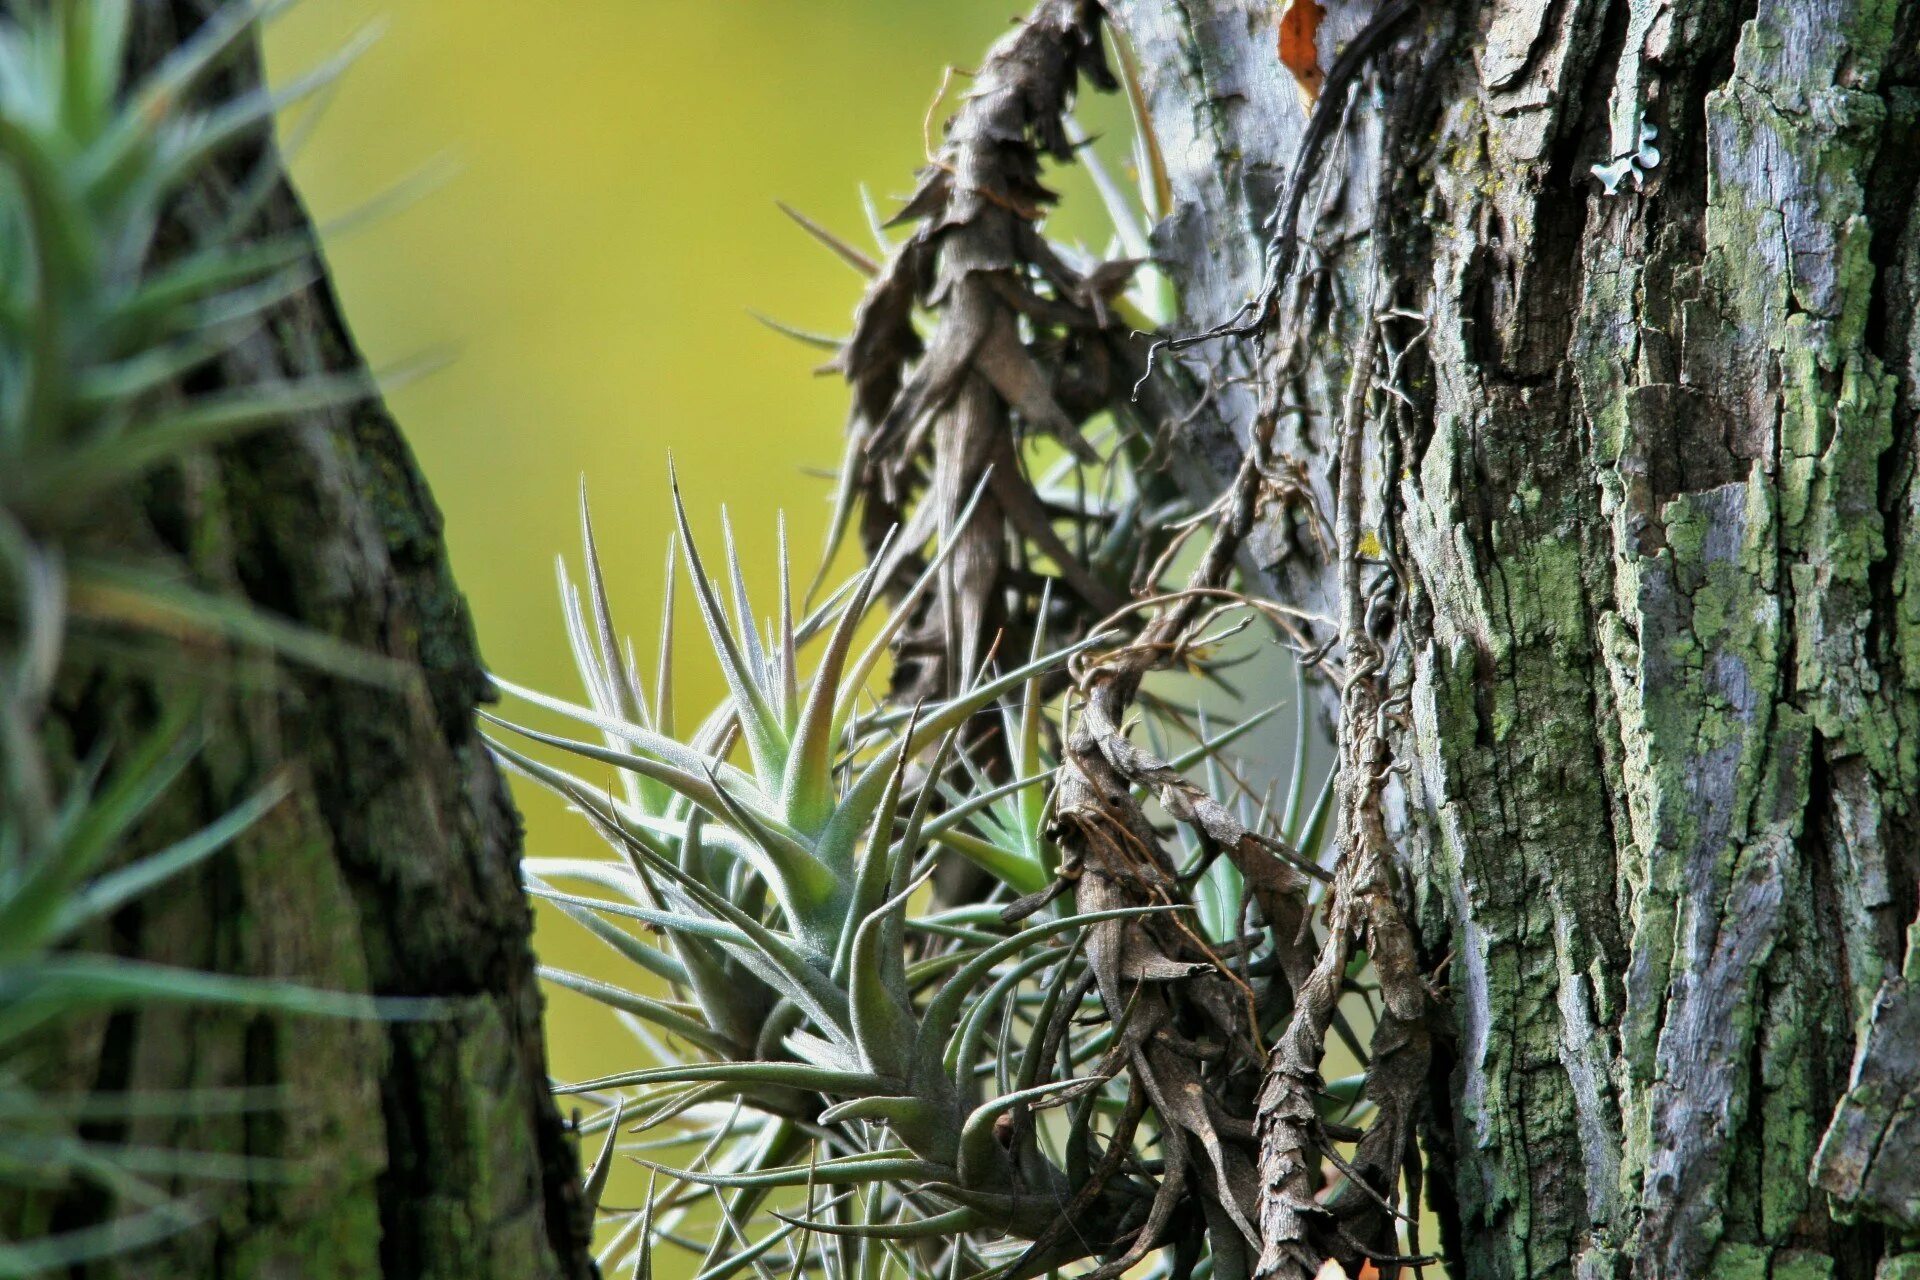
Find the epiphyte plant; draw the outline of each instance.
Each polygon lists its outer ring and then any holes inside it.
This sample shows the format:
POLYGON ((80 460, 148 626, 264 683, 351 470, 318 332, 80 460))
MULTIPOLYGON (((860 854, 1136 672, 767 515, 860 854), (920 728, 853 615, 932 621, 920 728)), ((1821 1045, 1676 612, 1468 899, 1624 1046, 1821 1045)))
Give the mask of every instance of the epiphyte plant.
MULTIPOLYGON (((1062 659, 1051 654, 974 683, 959 696, 900 717, 860 721, 858 703, 894 632, 940 573, 938 559, 858 654, 854 645, 875 585, 870 570, 813 617, 796 621, 786 584, 772 644, 759 639, 729 541, 736 616, 730 620, 683 520, 681 544, 696 601, 732 697, 685 747, 670 735, 670 668, 664 664, 652 707, 607 639, 613 634, 596 556, 588 555, 594 634, 575 606, 568 615, 593 705, 576 708, 509 685, 508 690, 571 715, 618 745, 597 745, 522 729, 537 740, 631 773, 636 781, 621 801, 501 745, 504 758, 566 795, 616 844, 620 863, 528 863, 535 891, 577 911, 621 915, 659 930, 670 944, 641 962, 693 995, 695 1014, 628 998, 626 1008, 717 1056, 717 1061, 616 1074, 577 1089, 704 1085, 706 1093, 737 1092, 796 1122, 823 1123, 807 1093, 831 1100, 826 1119, 891 1130, 899 1148, 854 1146, 817 1167, 753 1172, 763 1186, 855 1183, 910 1177, 949 1189, 948 1226, 993 1225, 1051 1214, 1057 1176, 1044 1173, 1024 1192, 1012 1158, 992 1135, 1010 1100, 979 1101, 972 1054, 989 1008, 967 1000, 981 982, 1014 958, 1033 971, 1035 944, 1055 942, 1081 920, 1053 917, 1006 936, 990 930, 994 907, 916 918, 908 905, 931 869, 930 848, 981 805, 931 813, 937 789, 923 784, 914 803, 902 803, 911 768, 927 750, 946 755, 965 721, 1062 659), (632 906, 560 894, 542 882, 571 875, 617 890, 632 906), (971 944, 913 964, 909 933, 954 933, 971 944), (798 678, 798 645, 814 631, 826 636, 812 679, 798 678), (729 764, 725 745, 738 734, 749 767, 729 764)), ((1066 1093, 1068 1084, 1042 1079, 1036 1056, 1015 1092, 1033 1099, 1066 1093)))
MULTIPOLYGON (((1082 930, 1102 922, 1193 912, 1182 902, 1073 913, 1057 899, 1061 866, 1046 820, 1059 726, 1043 691, 1048 677, 1108 637, 978 671, 957 696, 907 709, 860 711, 892 639, 940 579, 955 542, 945 542, 882 619, 872 620, 879 568, 869 568, 808 616, 796 616, 783 551, 777 616, 764 632, 755 620, 729 530, 726 585, 711 578, 675 491, 679 554, 729 697, 697 727, 678 724, 673 695, 672 558, 659 665, 646 682, 620 638, 583 500, 584 592, 560 569, 563 617, 588 699, 579 705, 500 680, 504 692, 589 731, 574 737, 495 717, 494 749, 506 764, 565 799, 607 840, 611 858, 528 858, 528 890, 579 922, 640 971, 629 984, 549 968, 549 979, 613 1008, 658 1062, 559 1087, 598 1108, 580 1126, 604 1144, 587 1180, 590 1199, 601 1199, 617 1154, 652 1155, 692 1141, 689 1167, 664 1168, 644 1207, 620 1209, 602 1263, 648 1268, 657 1239, 700 1249, 705 1278, 771 1265, 886 1265, 1030 1275, 1096 1255, 1116 1256, 1144 1226, 1163 1167, 1144 1098, 1122 1079, 1122 1027, 1102 1013, 1083 954, 1082 930), (964 859, 993 878, 976 900, 943 906, 921 890, 941 865, 964 859), (619 775, 613 789, 520 748, 525 739, 619 775), (770 1197, 803 1195, 759 1241, 747 1240, 748 1219, 770 1197), (722 1216, 704 1242, 676 1228, 709 1198, 722 1216), (820 655, 803 678, 800 653, 817 645, 820 655)), ((1208 929, 1238 935, 1234 886, 1195 854, 1208 929)), ((1252 722, 1203 739, 1174 763, 1183 768, 1212 757, 1252 722)))

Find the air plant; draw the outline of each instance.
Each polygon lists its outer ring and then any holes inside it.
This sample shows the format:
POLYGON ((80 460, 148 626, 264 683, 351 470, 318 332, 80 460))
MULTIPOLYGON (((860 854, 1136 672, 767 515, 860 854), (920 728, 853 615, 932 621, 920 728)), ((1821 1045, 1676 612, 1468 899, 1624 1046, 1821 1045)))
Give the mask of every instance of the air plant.
MULTIPOLYGON (((797 617, 783 559, 777 620, 761 630, 727 537, 728 589, 710 579, 679 509, 679 550, 730 697, 696 729, 674 724, 666 650, 649 700, 619 639, 588 525, 585 594, 561 582, 585 705, 502 686, 591 732, 575 737, 498 721, 546 753, 497 739, 500 758, 565 799, 607 840, 611 858, 529 860, 527 886, 637 967, 633 981, 549 970, 552 981, 613 1008, 647 1058, 560 1091, 596 1108, 579 1126, 600 1143, 585 1190, 598 1205, 623 1154, 655 1174, 641 1203, 608 1208, 603 1264, 650 1276, 657 1245, 694 1250, 698 1280, 820 1272, 831 1280, 1153 1276, 1245 1280, 1257 1273, 1417 1261, 1417 1081, 1424 1071, 1426 994, 1379 859, 1354 859, 1354 773, 1308 804, 1304 669, 1327 652, 1308 633, 1337 625, 1253 594, 1240 572, 1264 508, 1285 497, 1286 461, 1269 453, 1280 404, 1265 407, 1229 486, 1211 503, 1188 505, 1158 448, 1213 398, 1178 366, 1153 373, 1130 311, 1165 303, 1132 263, 1068 253, 1045 239, 1043 165, 1076 157, 1067 109, 1081 81, 1109 88, 1100 5, 1044 0, 985 56, 899 219, 916 225, 878 261, 799 220, 871 281, 834 364, 854 396, 828 555, 856 522, 869 568, 816 611, 797 617), (1150 685, 1177 668, 1226 686, 1224 641, 1257 618, 1271 624, 1296 653, 1294 753, 1278 802, 1223 755, 1261 716, 1217 731, 1150 685), (1329 1084, 1332 1034, 1361 1070, 1329 1084), (1326 827, 1336 808, 1346 847, 1333 857, 1326 827), (804 681, 797 654, 813 639, 821 655, 804 681), (612 768, 616 788, 580 775, 582 765, 612 768), (861 710, 890 647, 885 690, 861 710)), ((1115 184, 1098 178, 1123 252, 1136 253, 1146 233, 1115 184)), ((1166 174, 1152 155, 1140 167, 1161 202, 1166 174)))
MULTIPOLYGON (((710 580, 675 494, 679 552, 730 697, 699 726, 676 725, 671 703, 672 551, 661 662, 647 694, 615 626, 585 506, 585 588, 561 574, 563 613, 587 697, 579 706, 501 681, 503 690, 589 731, 572 737, 500 719, 499 756, 579 811, 610 845, 610 858, 528 860, 528 890, 592 932, 637 971, 629 981, 549 969, 550 981, 608 1006, 633 1032, 643 1060, 559 1090, 593 1109, 578 1126, 599 1144, 585 1191, 599 1205, 622 1155, 654 1171, 641 1203, 606 1207, 602 1265, 648 1275, 662 1243, 696 1252, 699 1280, 738 1275, 1026 1277, 1063 1269, 1096 1280, 1131 1272, 1237 1280, 1252 1272, 1257 1209, 1255 1099, 1269 1038, 1287 1022, 1313 949, 1329 788, 1308 805, 1305 701, 1296 686, 1293 762, 1274 806, 1222 757, 1265 713, 1219 730, 1139 683, 1146 670, 1173 663, 1224 686, 1221 630, 1225 556, 1209 548, 1200 593, 1159 594, 1184 541, 1218 513, 1192 514, 1152 456, 1163 388, 1130 399, 1141 366, 1125 309, 1156 299, 1130 285, 1130 264, 1078 258, 1040 238, 1040 156, 1071 156, 1064 109, 1077 75, 1104 82, 1096 8, 1046 0, 989 55, 904 216, 920 228, 897 246, 873 220, 884 266, 801 218, 801 224, 873 281, 837 362, 856 396, 833 536, 858 519, 869 568, 814 612, 796 614, 782 547, 780 604, 769 628, 755 620, 728 532, 726 585, 710 580), (1183 601, 1148 648, 1129 644, 1110 625, 1162 601, 1183 601), (1116 704, 1142 712, 1155 756, 1130 745, 1116 704), (1086 700, 1114 661, 1128 695, 1086 700), (820 655, 803 681, 798 654, 813 642, 820 655)), ((1360 1086, 1351 1079, 1319 1090, 1306 1106, 1330 1141, 1350 1141, 1360 1086)), ((1103 183, 1123 248, 1144 234, 1112 183, 1103 183)), ((1331 1021, 1364 1061, 1344 1008, 1331 1021)), ((1285 610, 1254 609, 1288 631, 1285 610)))
POLYGON ((76 765, 55 758, 43 731, 71 629, 96 624, 217 634, 365 679, 386 677, 378 660, 184 585, 165 569, 127 559, 100 531, 105 509, 141 477, 192 450, 367 392, 363 379, 327 377, 181 395, 181 381, 258 325, 264 310, 310 280, 311 246, 303 239, 260 241, 245 234, 266 182, 214 227, 197 227, 180 215, 183 194, 235 145, 257 140, 280 105, 327 82, 335 66, 283 93, 216 88, 217 75, 252 36, 260 10, 241 2, 219 11, 153 71, 129 81, 126 50, 131 10, 126 0, 61 0, 0 22, 0 1188, 55 1193, 85 1183, 108 1193, 125 1211, 71 1230, 51 1230, 48 1196, 10 1199, 0 1277, 33 1275, 140 1245, 190 1224, 207 1208, 168 1189, 174 1181, 245 1181, 264 1172, 259 1162, 224 1153, 159 1150, 83 1140, 81 1121, 276 1104, 253 1093, 86 1096, 41 1081, 36 1047, 83 1015, 129 1005, 188 1002, 341 1016, 400 1012, 399 1007, 282 983, 160 967, 89 950, 101 927, 130 902, 221 852, 277 803, 285 786, 271 779, 225 815, 155 851, 139 854, 141 824, 201 746, 192 714, 177 716, 117 752, 104 746, 76 765))
MULTIPOLYGON (((728 540, 735 614, 730 619, 681 514, 681 546, 695 599, 731 694, 726 707, 683 743, 671 735, 669 657, 650 704, 614 645, 603 580, 588 540, 592 630, 570 592, 568 617, 591 700, 578 707, 502 682, 506 690, 600 731, 608 746, 514 726, 522 735, 632 776, 623 799, 498 742, 504 760, 565 796, 621 854, 613 862, 528 861, 530 889, 582 919, 627 918, 659 931, 667 945, 656 949, 598 923, 595 931, 687 998, 670 1003, 560 973, 556 978, 702 1050, 702 1060, 613 1074, 569 1091, 648 1090, 632 1108, 660 1110, 663 1091, 681 1104, 733 1095, 790 1124, 795 1140, 770 1144, 783 1155, 818 1142, 830 1153, 816 1163, 688 1176, 759 1188, 922 1183, 912 1202, 937 1201, 943 1230, 1002 1229, 1048 1220, 1065 1183, 1031 1151, 1009 1153, 994 1136, 995 1119, 1017 1105, 1067 1097, 1097 1080, 1053 1081, 1034 1055, 1010 1094, 983 1099, 975 1070, 985 1006, 969 999, 1011 964, 1033 970, 1063 958, 1062 937, 1087 919, 1055 916, 1012 933, 997 927, 993 908, 915 916, 909 905, 932 868, 932 845, 970 816, 968 808, 933 813, 937 787, 909 781, 917 760, 931 750, 935 777, 960 725, 1066 655, 1044 655, 997 676, 981 676, 956 698, 863 722, 857 709, 888 642, 939 575, 938 556, 861 650, 855 643, 877 583, 869 570, 814 616, 796 621, 784 573, 779 621, 763 644, 728 540), (562 893, 548 882, 575 879, 618 894, 619 902, 562 893), (825 638, 811 678, 798 673, 799 645, 816 632, 825 638), (937 950, 916 944, 915 935, 963 944, 937 950), (746 760, 728 760, 736 738, 746 760)), ((915 1218, 896 1224, 901 1234, 925 1230, 915 1218)))
MULTIPOLYGON (((1104 636, 1051 652, 1041 643, 1002 673, 984 666, 954 698, 860 714, 892 640, 938 583, 956 542, 946 542, 884 616, 872 620, 881 570, 871 566, 810 615, 797 617, 783 553, 779 605, 766 631, 755 620, 729 532, 726 585, 711 579, 675 491, 679 554, 729 698, 695 728, 675 723, 672 560, 659 667, 643 682, 617 630, 584 501, 585 591, 561 569, 562 612, 588 698, 578 705, 500 679, 504 692, 589 731, 574 737, 489 715, 497 728, 572 758, 566 768, 496 735, 498 757, 569 803, 607 840, 611 858, 526 860, 528 891, 581 923, 638 971, 626 984, 549 968, 550 980, 614 1009, 657 1061, 559 1088, 600 1108, 581 1127, 604 1143, 588 1177, 589 1199, 602 1197, 613 1159, 691 1145, 691 1165, 667 1168, 643 1208, 620 1210, 604 1262, 650 1266, 652 1243, 664 1239, 699 1248, 709 1280, 749 1267, 808 1265, 816 1235, 843 1249, 873 1250, 916 1275, 938 1266, 1026 1275, 1118 1249, 1154 1200, 1154 1122, 1117 1074, 1116 1027, 1093 998, 1079 938, 1088 925, 1190 910, 1174 904, 1072 914, 1056 901, 1060 862, 1045 822, 1059 723, 1044 694, 1047 677, 1104 636), (995 885, 979 902, 941 908, 919 892, 941 861, 959 857, 987 871, 995 885), (977 760, 960 746, 961 728, 997 719, 1000 760, 977 760), (704 1241, 678 1234, 688 1212, 711 1200, 723 1215, 704 1241), (780 1212, 760 1240, 747 1238, 769 1196, 819 1196, 780 1212), (574 770, 610 765, 620 782, 612 789, 574 770), (820 655, 803 678, 800 653, 817 645, 820 655), (1075 1232, 1053 1230, 1073 1205, 1075 1232)), ((1201 740, 1179 763, 1200 764, 1251 727, 1251 722, 1201 740)))

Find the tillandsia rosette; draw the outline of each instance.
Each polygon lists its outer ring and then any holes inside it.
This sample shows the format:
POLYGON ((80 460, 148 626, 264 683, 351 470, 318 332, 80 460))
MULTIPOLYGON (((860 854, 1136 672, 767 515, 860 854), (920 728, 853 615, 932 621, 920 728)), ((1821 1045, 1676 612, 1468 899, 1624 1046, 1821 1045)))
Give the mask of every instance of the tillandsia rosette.
MULTIPOLYGON (((1405 962, 1375 983, 1373 946, 1354 947, 1356 908, 1390 915, 1383 887, 1322 856, 1335 785, 1308 803, 1304 669, 1326 653, 1305 631, 1335 625, 1236 588, 1239 554, 1263 504, 1289 500, 1267 409, 1228 491, 1199 511, 1183 501, 1156 443, 1208 401, 1178 361, 1145 378, 1150 295, 1132 261, 1070 254, 1042 238, 1042 162, 1076 158, 1068 106, 1077 80, 1110 85, 1098 5, 1043 0, 976 72, 902 217, 917 226, 880 264, 802 220, 871 281, 835 367, 853 384, 854 409, 828 556, 857 515, 868 568, 818 609, 796 611, 782 553, 780 604, 770 627, 755 621, 729 532, 725 586, 710 576, 677 502, 680 556, 730 697, 697 727, 674 721, 670 615, 649 697, 614 625, 590 525, 584 594, 561 575, 566 620, 588 700, 580 706, 507 684, 506 691, 595 732, 584 738, 517 724, 501 758, 565 799, 607 839, 611 858, 529 860, 528 887, 636 966, 632 982, 550 970, 552 981, 606 1004, 632 1030, 644 1064, 564 1087, 599 1146, 585 1188, 606 1223, 600 1263, 650 1276, 657 1246, 692 1250, 700 1280, 741 1274, 846 1277, 1206 1276, 1228 1280, 1338 1260, 1405 1260, 1401 1184, 1418 1189, 1403 1079, 1424 1050, 1405 962), (1296 654, 1291 769, 1238 767, 1222 755, 1261 715, 1217 732, 1147 676, 1175 669, 1225 687, 1250 619, 1269 623, 1296 654), (646 1194, 608 1198, 613 1166, 626 1155, 654 1171, 646 1194), (1345 1055, 1358 1070, 1331 1084, 1321 1072, 1345 1055), (616 787, 577 771, 610 765, 616 787)), ((1122 245, 1146 243, 1139 215, 1099 181, 1122 245)), ((1165 186, 1146 130, 1141 177, 1165 186)))
MULTIPOLYGON (((1119 1258, 1144 1231, 1168 1174, 1164 1105, 1129 1079, 1129 1011, 1102 998, 1089 955, 1090 929, 1163 917, 1225 970, 1266 963, 1251 950, 1237 873, 1190 835, 1173 878, 1194 891, 1160 902, 1075 912, 1060 893, 1064 868, 1048 810, 1061 733, 1042 682, 1110 636, 983 667, 956 697, 891 711, 870 700, 890 644, 940 578, 957 539, 942 545, 891 609, 876 609, 879 566, 870 567, 810 614, 797 614, 782 553, 780 600, 770 624, 756 622, 729 530, 725 584, 711 577, 675 491, 678 555, 729 697, 701 722, 681 723, 675 701, 670 584, 658 666, 644 680, 616 625, 584 501, 585 590, 560 571, 565 620, 587 699, 577 704, 500 680, 506 694, 588 731, 581 737, 492 716, 499 758, 568 802, 608 843, 609 858, 528 858, 528 891, 586 927, 635 971, 627 982, 550 968, 546 977, 615 1011, 653 1062, 560 1088, 592 1109, 579 1126, 601 1144, 588 1178, 589 1199, 603 1201, 614 1161, 634 1156, 658 1173, 643 1206, 609 1206, 603 1264, 648 1269, 660 1241, 698 1250, 706 1278, 753 1269, 900 1265, 910 1273, 1031 1275, 1088 1258, 1119 1258), (942 861, 966 860, 992 879, 979 901, 944 905, 924 888, 942 861)), ((1247 824, 1288 826, 1310 844, 1327 806, 1303 803, 1304 757, 1298 750, 1284 813, 1240 802, 1247 824)), ((1228 769, 1217 757, 1265 715, 1199 738, 1167 767, 1228 769)))
POLYGON ((331 81, 338 64, 275 94, 225 74, 253 38, 262 8, 240 2, 220 9, 156 67, 129 72, 133 8, 124 0, 58 0, 12 7, 0 23, 0 1193, 0 1277, 38 1276, 144 1246, 199 1221, 252 1180, 291 1172, 242 1153, 145 1146, 100 1137, 137 1117, 202 1116, 285 1105, 271 1090, 100 1094, 56 1075, 49 1046, 89 1017, 133 1005, 184 1003, 361 1017, 400 1008, 280 982, 171 968, 101 953, 98 942, 119 911, 229 848, 282 799, 286 781, 273 776, 201 829, 156 838, 145 828, 204 746, 204 730, 191 706, 138 733, 89 744, 64 741, 48 722, 75 633, 103 626, 137 642, 201 635, 261 647, 356 678, 387 678, 380 660, 184 584, 168 566, 124 554, 110 516, 137 481, 194 450, 367 394, 362 376, 259 381, 188 394, 182 384, 262 323, 270 307, 312 280, 312 245, 305 236, 263 241, 248 229, 279 170, 271 154, 219 219, 190 214, 191 192, 215 163, 258 143, 280 107, 331 81))

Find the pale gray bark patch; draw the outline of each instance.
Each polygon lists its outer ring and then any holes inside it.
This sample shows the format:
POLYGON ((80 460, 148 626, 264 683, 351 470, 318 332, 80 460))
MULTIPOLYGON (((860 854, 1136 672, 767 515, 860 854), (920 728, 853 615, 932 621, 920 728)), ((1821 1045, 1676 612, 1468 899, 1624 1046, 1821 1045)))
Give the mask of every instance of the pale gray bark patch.
MULTIPOLYGON (((1257 297, 1263 280, 1271 219, 1306 122, 1298 92, 1277 56, 1277 9, 1263 0, 1178 0, 1163 4, 1122 0, 1109 6, 1133 53, 1148 115, 1164 156, 1174 212, 1153 231, 1154 257, 1168 268, 1179 292, 1183 325, 1199 330, 1229 320, 1257 297)), ((1184 486, 1198 501, 1212 501, 1232 479, 1252 430, 1258 397, 1251 351, 1234 343, 1193 348, 1173 358, 1195 391, 1172 462, 1184 486)), ((1332 569, 1309 525, 1312 515, 1305 505, 1289 506, 1255 530, 1243 557, 1247 567, 1296 605, 1331 619, 1335 615, 1332 569)), ((1274 451, 1282 457, 1327 457, 1338 425, 1323 415, 1288 418, 1277 426, 1274 451)), ((1328 171, 1357 178, 1372 171, 1363 153, 1368 131, 1362 123, 1328 162, 1328 171)), ((1316 201, 1349 233, 1364 225, 1365 208, 1340 201, 1343 183, 1332 179, 1316 201)), ((1332 510, 1332 478, 1325 469, 1312 467, 1303 476, 1321 515, 1332 510)), ((1349 35, 1365 22, 1364 10, 1336 5, 1326 29, 1349 35)), ((1336 405, 1338 384, 1318 365, 1311 372, 1322 405, 1336 405)), ((1317 317, 1343 300, 1323 298, 1313 312, 1317 317)))

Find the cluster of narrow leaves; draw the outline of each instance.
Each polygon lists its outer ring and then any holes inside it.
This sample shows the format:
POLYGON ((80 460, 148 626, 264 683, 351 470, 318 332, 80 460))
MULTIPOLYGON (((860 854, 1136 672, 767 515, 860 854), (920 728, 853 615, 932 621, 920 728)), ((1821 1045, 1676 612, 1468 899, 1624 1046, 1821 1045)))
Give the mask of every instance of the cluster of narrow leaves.
POLYGON ((48 713, 74 627, 184 626, 272 646, 336 666, 356 661, 325 641, 185 587, 158 569, 114 555, 110 516, 140 478, 189 451, 365 390, 350 379, 256 386, 184 397, 179 384, 257 324, 264 309, 310 278, 306 243, 250 241, 243 232, 254 206, 243 200, 226 226, 191 236, 173 216, 178 200, 218 156, 261 137, 279 101, 263 91, 218 90, 221 71, 252 36, 257 9, 235 3, 145 77, 129 84, 127 0, 60 0, 0 23, 0 789, 0 1188, 55 1193, 88 1186, 117 1209, 101 1220, 55 1231, 51 1195, 9 1197, 0 1277, 33 1275, 146 1243, 192 1222, 206 1206, 177 1198, 177 1183, 246 1180, 255 1163, 227 1153, 147 1149, 81 1137, 82 1124, 265 1105, 251 1094, 89 1096, 45 1075, 42 1048, 75 1017, 132 1004, 193 1002, 364 1016, 369 1002, 273 983, 154 966, 89 950, 101 927, 130 902, 226 848, 278 802, 284 787, 272 781, 216 821, 163 847, 142 852, 141 827, 202 745, 195 716, 177 716, 137 741, 96 744, 76 766, 49 742, 48 713))
MULTIPOLYGON (((579 1127, 600 1140, 587 1195, 602 1203, 613 1163, 632 1155, 657 1171, 643 1204, 600 1204, 610 1229, 601 1264, 647 1276, 662 1242, 696 1251, 704 1280, 748 1272, 1030 1276, 1080 1262, 1103 1274, 1168 1240, 1156 1210, 1172 1173, 1160 1109, 1128 1074, 1128 1010, 1100 997, 1087 956, 1087 930, 1177 915, 1205 949, 1259 972, 1236 872, 1193 839, 1180 874, 1193 899, 1073 913, 1058 898, 1063 862, 1047 819, 1060 726, 1042 691, 1046 677, 1107 636, 975 673, 956 696, 899 710, 862 709, 891 643, 938 584, 957 543, 942 543, 893 607, 874 617, 883 558, 811 614, 797 617, 783 562, 777 616, 764 627, 754 616, 728 535, 726 585, 712 579, 680 513, 679 555, 729 698, 699 723, 679 723, 673 697, 670 586, 658 671, 643 681, 613 618, 588 522, 584 593, 561 571, 566 622, 588 700, 580 705, 502 681, 504 691, 582 731, 562 734, 501 718, 493 748, 505 763, 565 799, 607 842, 605 859, 528 858, 528 890, 576 920, 633 968, 627 983, 550 969, 550 980, 609 1006, 634 1032, 643 1063, 560 1089, 592 1107, 579 1127), (922 889, 941 862, 963 859, 991 878, 979 901, 943 907, 922 889), (961 730, 990 719, 1001 760, 973 759, 961 730), (804 676, 800 654, 819 650, 804 676)), ((1305 804, 1302 752, 1283 808, 1240 803, 1241 818, 1316 842, 1327 803, 1305 804)), ((1224 787, 1222 751, 1261 717, 1195 741, 1171 767, 1207 766, 1224 787)), ((1191 1271, 1204 1234, 1197 1229, 1156 1265, 1191 1271)), ((1203 1227, 1197 1197, 1183 1197, 1177 1221, 1203 1227)))

